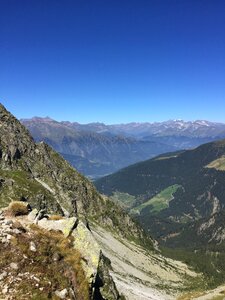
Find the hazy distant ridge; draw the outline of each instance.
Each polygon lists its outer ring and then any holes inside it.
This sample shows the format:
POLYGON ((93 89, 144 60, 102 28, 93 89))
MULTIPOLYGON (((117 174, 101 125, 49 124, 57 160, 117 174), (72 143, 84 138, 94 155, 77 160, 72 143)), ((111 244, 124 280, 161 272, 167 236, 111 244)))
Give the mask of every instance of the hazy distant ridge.
POLYGON ((155 156, 167 152, 196 147, 204 143, 225 137, 225 124, 221 123, 217 123, 200 120, 187 122, 180 120, 174 120, 162 122, 148 123, 135 123, 108 125, 101 123, 80 124, 76 122, 71 122, 65 121, 59 122, 47 117, 43 118, 37 117, 29 119, 21 119, 22 123, 29 129, 36 141, 44 141, 50 145, 57 151, 61 153, 71 164, 84 174, 91 177, 97 177, 112 173, 126 166, 155 156))

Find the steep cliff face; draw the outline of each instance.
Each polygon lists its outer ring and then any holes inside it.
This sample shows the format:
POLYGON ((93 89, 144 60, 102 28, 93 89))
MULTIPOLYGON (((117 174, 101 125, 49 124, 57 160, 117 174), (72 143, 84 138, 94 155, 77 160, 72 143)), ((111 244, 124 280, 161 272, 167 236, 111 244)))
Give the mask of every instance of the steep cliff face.
POLYGON ((0 124, 1 128, 0 135, 0 163, 2 180, 1 185, 5 191, 4 196, 6 198, 6 190, 12 190, 9 194, 9 202, 15 196, 12 191, 19 184, 21 191, 19 196, 30 200, 33 205, 45 206, 49 210, 63 211, 69 214, 86 214, 95 210, 100 209, 102 201, 100 196, 96 192, 92 185, 49 147, 45 143, 36 144, 24 126, 17 120, 1 105, 0 108, 0 124), (33 188, 31 196, 27 185, 29 185, 33 188), (4 181, 4 177, 9 180, 4 181))

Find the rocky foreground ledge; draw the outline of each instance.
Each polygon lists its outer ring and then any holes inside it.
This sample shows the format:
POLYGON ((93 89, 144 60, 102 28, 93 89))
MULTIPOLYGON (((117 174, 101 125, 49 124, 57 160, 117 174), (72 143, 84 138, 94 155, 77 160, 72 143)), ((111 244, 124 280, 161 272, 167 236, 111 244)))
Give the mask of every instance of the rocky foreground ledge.
POLYGON ((8 208, 0 211, 0 299, 8 300, 18 299, 22 300, 37 299, 123 299, 118 292, 109 271, 110 265, 110 261, 104 257, 98 244, 94 238, 92 233, 85 223, 74 217, 69 218, 53 215, 47 215, 35 209, 29 212, 29 207, 27 203, 16 201, 14 205, 20 206, 19 216, 13 210, 13 202, 8 208))

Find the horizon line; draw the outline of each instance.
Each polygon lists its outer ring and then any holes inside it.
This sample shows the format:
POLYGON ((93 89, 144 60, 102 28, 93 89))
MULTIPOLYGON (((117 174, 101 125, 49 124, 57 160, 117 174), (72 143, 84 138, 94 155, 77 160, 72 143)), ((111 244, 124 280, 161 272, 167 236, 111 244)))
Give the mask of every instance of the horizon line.
POLYGON ((126 122, 110 123, 102 121, 92 121, 83 123, 83 122, 67 120, 61 120, 53 118, 49 116, 35 116, 31 117, 19 118, 20 121, 28 121, 36 119, 40 119, 45 120, 43 119, 54 121, 60 123, 66 122, 71 123, 71 124, 76 123, 80 125, 99 124, 105 125, 107 126, 116 125, 120 125, 139 124, 154 124, 159 123, 176 122, 193 123, 200 122, 204 122, 218 124, 225 124, 225 121, 214 121, 206 119, 200 119, 186 120, 181 118, 173 119, 168 119, 161 121, 132 121, 126 122))

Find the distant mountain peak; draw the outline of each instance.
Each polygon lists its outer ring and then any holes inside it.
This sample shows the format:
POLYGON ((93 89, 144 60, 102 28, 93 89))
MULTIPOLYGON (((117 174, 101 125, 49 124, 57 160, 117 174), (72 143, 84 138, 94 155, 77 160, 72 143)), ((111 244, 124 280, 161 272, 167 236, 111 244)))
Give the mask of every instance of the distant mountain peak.
POLYGON ((39 122, 57 122, 57 121, 48 116, 44 117, 35 116, 29 119, 30 118, 27 118, 21 119, 22 122, 30 121, 39 122))
POLYGON ((174 119, 173 122, 186 122, 182 119, 174 119))

